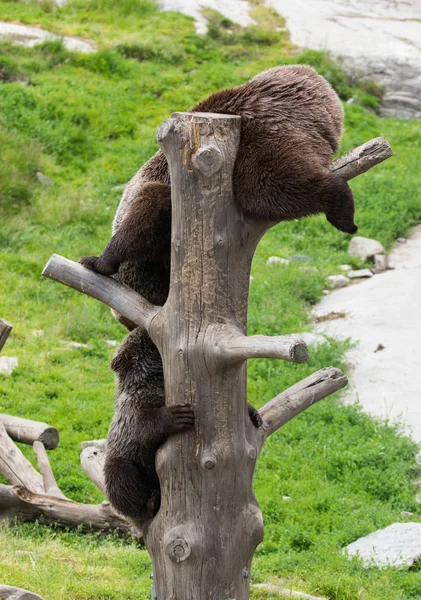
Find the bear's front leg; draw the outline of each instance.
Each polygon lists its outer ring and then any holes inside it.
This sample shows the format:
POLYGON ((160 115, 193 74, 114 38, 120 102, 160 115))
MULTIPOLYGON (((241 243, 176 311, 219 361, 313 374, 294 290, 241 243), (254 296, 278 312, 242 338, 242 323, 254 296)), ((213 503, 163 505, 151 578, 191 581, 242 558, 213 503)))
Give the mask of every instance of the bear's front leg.
POLYGON ((120 264, 126 262, 137 263, 147 261, 160 261, 164 255, 169 257, 170 251, 171 211, 171 190, 170 186, 155 182, 144 183, 144 185, 128 209, 120 226, 105 248, 100 257, 90 256, 81 258, 79 262, 87 268, 105 275, 111 275, 118 272, 120 264))

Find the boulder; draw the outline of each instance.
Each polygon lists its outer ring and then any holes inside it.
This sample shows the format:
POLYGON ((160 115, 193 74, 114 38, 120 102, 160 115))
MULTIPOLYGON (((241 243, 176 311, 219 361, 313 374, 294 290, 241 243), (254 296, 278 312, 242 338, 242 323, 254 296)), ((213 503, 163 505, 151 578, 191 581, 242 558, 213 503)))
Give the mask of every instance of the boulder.
POLYGON ((369 260, 374 261, 375 255, 381 255, 385 254, 385 250, 381 243, 376 240, 359 236, 356 236, 352 238, 349 246, 348 253, 353 256, 357 256, 363 260, 369 260))
POLYGON ((421 557, 421 523, 409 522, 411 523, 396 523, 361 538, 347 546, 345 550, 350 557, 355 556, 359 556, 366 567, 375 566, 381 567, 392 566, 398 568, 404 568, 409 567, 418 561, 421 557))
POLYGON ((269 265, 277 264, 284 265, 288 265, 290 261, 286 259, 276 256, 272 256, 268 258, 266 264, 269 265))

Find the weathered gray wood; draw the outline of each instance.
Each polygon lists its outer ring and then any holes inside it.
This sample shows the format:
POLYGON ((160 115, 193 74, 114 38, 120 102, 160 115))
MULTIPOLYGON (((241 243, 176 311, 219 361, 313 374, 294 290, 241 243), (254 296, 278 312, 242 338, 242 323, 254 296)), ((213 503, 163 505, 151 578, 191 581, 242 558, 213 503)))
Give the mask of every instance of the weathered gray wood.
POLYGON ((273 358, 282 359, 290 362, 301 363, 307 362, 308 358, 308 352, 307 347, 304 341, 294 336, 268 336, 260 335, 246 336, 236 329, 228 326, 222 327, 214 327, 215 334, 214 339, 215 349, 219 352, 220 360, 228 364, 233 364, 244 361, 250 358, 273 358))
POLYGON ((33 492, 22 486, 9 486, 0 484, 0 519, 13 519, 17 517, 25 521, 35 521, 41 518, 45 524, 57 524, 61 526, 75 528, 80 527, 85 530, 91 529, 102 531, 118 531, 126 533, 132 533, 132 525, 125 519, 117 514, 107 501, 97 505, 83 504, 66 499, 33 492))
POLYGON ((105 439, 98 439, 100 440, 95 440, 85 441, 81 442, 80 447, 81 445, 81 451, 82 451, 86 448, 90 447, 94 447, 104 452, 106 451, 107 447, 107 440, 105 439))
POLYGON ((4 319, 0 319, 0 353, 4 346, 9 336, 12 329, 12 325, 5 320, 4 319))
POLYGON ((232 174, 240 133, 240 118, 222 115, 178 113, 158 130, 158 140, 169 162, 172 192, 172 233, 171 284, 168 300, 151 324, 150 333, 163 357, 167 404, 186 402, 195 406, 196 429, 171 438, 158 453, 157 468, 161 483, 162 501, 160 513, 144 528, 145 543, 153 559, 154 580, 158 599, 198 600, 203 598, 247 600, 249 592, 249 573, 252 556, 263 535, 262 515, 252 490, 252 479, 257 453, 254 429, 247 414, 246 393, 246 366, 244 362, 222 365, 215 344, 217 325, 225 323, 237 328, 238 335, 245 335, 250 268, 254 250, 261 236, 270 224, 254 224, 242 215, 233 199, 232 174))
POLYGON ((40 493, 45 492, 41 475, 35 471, 31 464, 24 456, 20 450, 16 446, 8 435, 3 424, 0 422, 0 474, 4 476, 8 482, 14 485, 21 485, 29 488, 35 492, 40 493))
POLYGON ((311 406, 318 401, 345 387, 348 381, 347 378, 340 370, 333 367, 327 367, 318 371, 284 391, 277 396, 260 409, 259 413, 263 421, 262 433, 263 441, 270 435, 300 413, 311 406))
POLYGON ((389 143, 384 137, 379 137, 371 140, 356 148, 334 161, 330 169, 348 181, 358 175, 362 174, 374 166, 391 157, 393 153, 389 143))
POLYGON ((106 304, 137 325, 143 326, 147 331, 150 323, 158 309, 127 286, 119 283, 112 278, 91 271, 79 264, 54 254, 50 259, 43 270, 42 275, 64 284, 97 299, 106 304))
POLYGON ((42 600, 42 598, 38 595, 23 589, 4 585, 0 585, 0 600, 42 600))
POLYGON ((45 423, 31 420, 6 414, 0 414, 0 421, 4 426, 10 438, 15 441, 31 445, 36 441, 42 442, 45 447, 50 450, 55 449, 59 443, 59 433, 57 429, 45 423))
POLYGON ((43 481, 44 490, 47 495, 63 498, 67 497, 62 493, 57 484, 51 468, 45 448, 42 442, 36 440, 33 445, 33 449, 37 457, 38 465, 43 481))
POLYGON ((106 496, 104 474, 105 452, 97 447, 89 446, 82 450, 80 457, 80 461, 82 469, 101 492, 106 496))

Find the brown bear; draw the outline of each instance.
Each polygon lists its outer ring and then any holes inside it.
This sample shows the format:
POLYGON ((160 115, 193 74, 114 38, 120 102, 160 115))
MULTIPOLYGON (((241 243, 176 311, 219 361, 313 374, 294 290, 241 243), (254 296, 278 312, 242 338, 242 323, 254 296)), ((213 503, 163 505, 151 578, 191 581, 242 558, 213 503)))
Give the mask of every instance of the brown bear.
MULTIPOLYGON (((324 212, 329 222, 342 231, 355 234, 353 195, 346 181, 329 170, 333 152, 337 150, 342 128, 343 110, 338 97, 326 80, 308 66, 288 66, 270 69, 238 87, 217 92, 194 107, 193 111, 237 115, 241 116, 241 137, 234 170, 233 183, 235 199, 245 214, 255 219, 273 222, 295 219, 324 212)), ((193 414, 187 405, 165 408, 162 364, 158 351, 142 328, 137 328, 123 343, 111 365, 118 375, 118 394, 115 413, 109 433, 105 472, 108 497, 118 510, 128 516, 143 519, 153 516, 159 506, 159 483, 154 464, 156 449, 170 435, 193 425, 193 414)), ((100 257, 83 257, 80 262, 88 268, 103 274, 111 275, 132 288, 154 304, 161 305, 167 300, 169 284, 171 218, 171 192, 168 166, 164 154, 159 151, 138 172, 129 183, 123 195, 113 223, 113 235, 100 257)), ((257 428, 262 423, 256 410, 249 406, 250 417, 257 428)), ((118 315, 118 319, 130 330, 136 328, 130 321, 118 315)))

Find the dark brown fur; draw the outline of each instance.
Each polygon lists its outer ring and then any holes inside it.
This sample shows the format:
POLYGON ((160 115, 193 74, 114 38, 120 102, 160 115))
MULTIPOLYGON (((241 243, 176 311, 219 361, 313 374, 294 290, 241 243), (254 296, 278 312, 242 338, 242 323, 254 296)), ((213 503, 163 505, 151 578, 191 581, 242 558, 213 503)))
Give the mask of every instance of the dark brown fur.
MULTIPOLYGON (((261 74, 239 87, 215 93, 195 107, 194 111, 240 115, 242 120, 241 136, 233 178, 235 198, 242 210, 252 218, 273 222, 296 219, 318 213, 325 213, 329 221, 340 230, 355 233, 353 195, 347 183, 329 170, 332 154, 337 149, 341 133, 343 113, 338 97, 327 82, 308 66, 276 67, 261 74)), ((182 424, 185 428, 192 423, 192 416, 187 407, 177 415, 165 408, 162 366, 158 351, 144 331, 138 329, 127 337, 111 366, 118 374, 118 394, 116 410, 109 434, 105 471, 108 496, 116 508, 127 516, 145 518, 152 516, 159 506, 159 484, 153 463, 157 447, 182 424), (188 420, 183 421, 182 416, 189 414, 188 420)), ((171 196, 168 166, 163 152, 159 152, 144 165, 127 186, 114 221, 113 236, 100 257, 84 257, 81 261, 85 266, 101 273, 114 276, 153 303, 162 305, 168 296, 171 216, 171 196)), ((260 419, 253 407, 248 408, 255 426, 260 426, 260 419)), ((130 330, 135 325, 117 314, 118 319, 130 330)))

